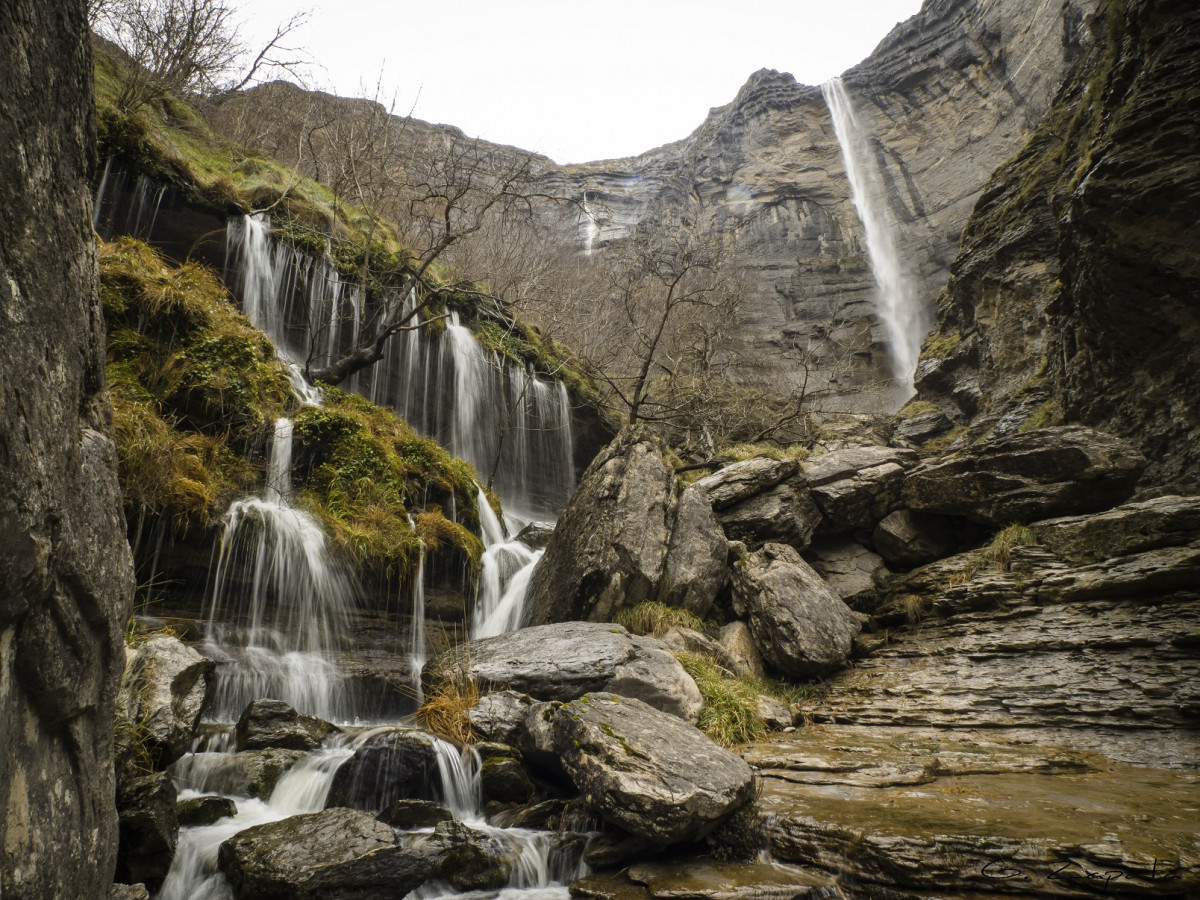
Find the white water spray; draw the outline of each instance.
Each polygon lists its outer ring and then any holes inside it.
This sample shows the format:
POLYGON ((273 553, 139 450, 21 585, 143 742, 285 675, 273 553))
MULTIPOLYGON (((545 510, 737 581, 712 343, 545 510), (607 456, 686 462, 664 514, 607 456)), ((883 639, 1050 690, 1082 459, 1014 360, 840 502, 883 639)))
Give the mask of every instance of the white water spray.
POLYGON ((886 194, 881 173, 872 153, 867 137, 861 128, 841 78, 834 78, 822 85, 822 91, 831 115, 852 192, 853 202, 863 226, 871 268, 878 288, 877 311, 887 333, 892 374, 903 387, 905 400, 914 393, 913 381, 921 343, 926 327, 926 320, 913 286, 896 252, 891 227, 885 216, 886 194))

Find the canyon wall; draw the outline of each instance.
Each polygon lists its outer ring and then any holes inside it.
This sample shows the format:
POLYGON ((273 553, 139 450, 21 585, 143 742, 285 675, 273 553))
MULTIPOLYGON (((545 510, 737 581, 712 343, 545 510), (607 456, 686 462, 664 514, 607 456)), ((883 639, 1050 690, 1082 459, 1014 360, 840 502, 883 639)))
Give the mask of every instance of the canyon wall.
POLYGON ((124 532, 104 368, 104 337, 97 286, 89 184, 95 170, 91 56, 83 0, 52 4, 13 0, 0 10, 0 63, 8 85, 0 95, 0 613, 0 894, 7 898, 107 897, 114 870, 117 836, 112 754, 115 692, 124 663, 123 631, 132 592, 132 569, 124 532))

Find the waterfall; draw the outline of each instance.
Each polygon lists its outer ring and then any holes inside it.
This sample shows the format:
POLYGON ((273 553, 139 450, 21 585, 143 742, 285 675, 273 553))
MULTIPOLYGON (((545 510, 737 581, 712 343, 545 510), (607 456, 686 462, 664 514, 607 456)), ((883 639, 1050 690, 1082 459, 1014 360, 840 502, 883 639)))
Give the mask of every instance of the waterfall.
MULTIPOLYGON (((379 363, 359 373, 347 386, 378 404, 392 408, 419 433, 432 437, 473 465, 484 481, 490 480, 511 513, 527 521, 553 521, 565 506, 575 486, 569 397, 564 386, 484 348, 453 312, 440 335, 417 329, 392 336, 379 363)), ((370 318, 360 289, 341 279, 332 261, 314 259, 271 237, 269 217, 257 215, 231 219, 227 231, 228 276, 247 316, 273 340, 282 358, 297 367, 309 360, 327 364, 354 345, 370 318)), ((401 300, 403 314, 411 312, 419 301, 414 290, 401 300)))
POLYGON ((588 201, 588 192, 584 190, 581 201, 581 214, 579 224, 583 231, 583 243, 585 256, 593 256, 595 242, 599 234, 599 225, 588 201))
POLYGON ((499 635, 520 627, 524 614, 524 604, 527 587, 536 563, 542 556, 543 550, 534 551, 518 540, 510 540, 481 489, 477 500, 481 525, 481 538, 485 548, 477 587, 470 631, 471 639, 499 635))
MULTIPOLYGON (((417 706, 423 705, 424 699, 421 677, 423 669, 428 657, 428 649, 425 624, 425 597, 424 590, 426 549, 424 541, 421 541, 417 568, 413 583, 412 592, 411 634, 409 652, 411 677, 417 706)), ((415 533, 416 524, 410 515, 409 523, 415 533)))
POLYGON ((293 424, 286 418, 276 422, 266 485, 262 496, 235 501, 230 508, 215 567, 208 616, 207 653, 223 663, 215 698, 215 715, 218 720, 234 721, 250 701, 264 697, 280 698, 301 711, 339 722, 353 717, 336 667, 328 656, 344 637, 354 601, 352 584, 347 574, 329 559, 323 529, 310 515, 290 505, 290 473, 293 424))
POLYGON ((822 91, 831 115, 852 192, 854 205, 864 229, 868 254, 878 293, 877 311, 886 331, 892 374, 904 389, 903 401, 914 393, 913 381, 921 343, 927 324, 918 297, 895 249, 892 231, 886 217, 886 193, 881 172, 872 153, 867 136, 863 133, 842 80, 836 77, 822 85, 822 91))

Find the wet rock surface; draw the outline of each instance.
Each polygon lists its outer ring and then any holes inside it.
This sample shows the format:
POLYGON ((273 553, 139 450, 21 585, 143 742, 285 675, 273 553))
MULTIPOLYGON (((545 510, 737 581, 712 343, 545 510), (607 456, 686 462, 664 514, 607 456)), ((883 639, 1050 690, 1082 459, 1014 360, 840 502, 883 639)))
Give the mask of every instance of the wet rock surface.
POLYGON ((156 751, 161 765, 168 765, 191 749, 207 692, 210 676, 216 665, 176 638, 168 636, 154 636, 136 648, 127 648, 127 661, 118 703, 121 714, 144 729, 145 738, 156 751))
POLYGON ((305 757, 305 752, 292 750, 262 750, 233 753, 197 753, 186 756, 174 764, 170 771, 181 783, 208 791, 238 796, 265 799, 269 798, 281 777, 305 757))
POLYGON ((483 686, 507 687, 541 700, 573 700, 588 692, 607 691, 641 700, 655 707, 694 722, 703 704, 697 687, 675 658, 655 639, 630 634, 622 626, 602 623, 568 622, 524 629, 471 643, 468 655, 457 661, 451 653, 437 658, 426 667, 426 678, 437 680, 447 666, 461 665, 483 686))
POLYGON ((337 731, 335 726, 318 718, 302 714, 283 701, 268 699, 254 700, 242 714, 235 727, 235 746, 238 751, 268 749, 310 751, 320 746, 329 735, 337 731))
POLYGON ((565 704, 553 704, 533 713, 547 722, 545 751, 559 754, 564 768, 588 805, 611 823, 636 836, 665 844, 692 841, 704 836, 754 795, 751 769, 737 756, 718 746, 691 725, 636 700, 598 692, 565 704))
POLYGON ((366 737, 356 748, 353 756, 339 767, 330 787, 327 805, 375 811, 388 809, 394 801, 411 799, 436 800, 437 764, 433 739, 429 734, 413 729, 388 729, 366 737))
POLYGON ((778 672, 786 676, 801 679, 821 676, 840 669, 848 663, 853 638, 862 626, 847 606, 791 547, 779 544, 767 544, 762 551, 745 555, 734 565, 734 610, 747 617, 754 642, 765 661, 778 672))
POLYGON ((231 798, 213 795, 185 799, 178 802, 176 808, 177 819, 181 827, 190 826, 210 825, 222 818, 235 816, 237 812, 237 805, 231 798))
POLYGON ((174 856, 178 839, 179 823, 176 812, 177 792, 171 777, 165 771, 135 775, 124 773, 118 779, 116 802, 119 818, 119 836, 116 877, 119 881, 131 884, 142 883, 154 891, 162 884, 174 856))

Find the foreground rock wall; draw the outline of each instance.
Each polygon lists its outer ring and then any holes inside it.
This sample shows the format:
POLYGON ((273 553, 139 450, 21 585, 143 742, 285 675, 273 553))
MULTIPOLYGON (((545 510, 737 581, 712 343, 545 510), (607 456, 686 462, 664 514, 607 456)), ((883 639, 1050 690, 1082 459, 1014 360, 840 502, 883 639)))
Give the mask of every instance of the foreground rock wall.
POLYGON ((0 892, 8 899, 106 896, 113 874, 117 834, 112 759, 114 698, 124 661, 122 634, 132 588, 132 571, 124 536, 114 448, 106 433, 109 419, 88 185, 94 166, 90 54, 83 0, 52 4, 13 0, 0 9, 0 68, 7 74, 0 100, 0 737, 0 892))

